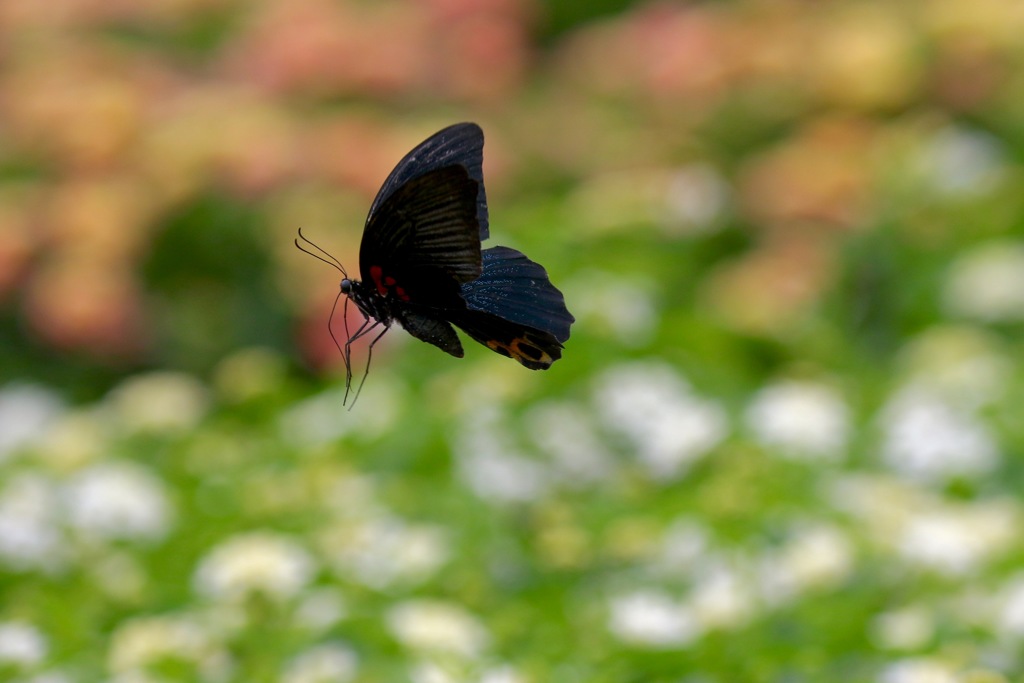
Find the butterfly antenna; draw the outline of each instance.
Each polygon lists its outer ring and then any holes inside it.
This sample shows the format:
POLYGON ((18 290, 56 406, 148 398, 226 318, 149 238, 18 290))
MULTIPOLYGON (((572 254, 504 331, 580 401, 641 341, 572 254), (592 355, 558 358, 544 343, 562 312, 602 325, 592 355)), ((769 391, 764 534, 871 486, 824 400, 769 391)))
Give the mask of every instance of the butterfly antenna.
POLYGON ((367 363, 365 367, 364 374, 358 386, 352 403, 348 410, 351 411, 355 404, 360 394, 368 375, 372 359, 372 351, 377 342, 387 333, 390 328, 386 325, 383 330, 372 340, 368 347, 367 363))
POLYGON ((331 254, 307 238, 303 235, 300 227, 298 233, 299 237, 294 240, 296 247, 301 251, 330 265, 340 271, 345 278, 348 278, 347 272, 339 260, 331 254), (299 239, 313 247, 324 256, 315 253, 304 247, 299 243, 299 239))

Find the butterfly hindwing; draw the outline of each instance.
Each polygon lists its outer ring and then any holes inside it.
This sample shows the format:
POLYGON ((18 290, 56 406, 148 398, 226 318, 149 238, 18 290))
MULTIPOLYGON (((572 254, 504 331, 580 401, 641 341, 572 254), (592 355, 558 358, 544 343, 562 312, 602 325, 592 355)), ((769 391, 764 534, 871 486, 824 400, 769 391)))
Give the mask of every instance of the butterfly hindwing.
POLYGON ((458 295, 460 284, 476 279, 483 269, 476 214, 477 184, 462 166, 446 166, 418 176, 393 191, 377 212, 372 213, 365 228, 360 250, 360 268, 363 280, 388 300, 435 308, 462 305, 458 295))
POLYGON ((410 181, 422 175, 449 166, 459 166, 465 169, 469 177, 477 183, 475 209, 479 241, 489 238, 489 221, 482 169, 484 137, 481 129, 477 124, 467 122, 452 125, 436 133, 409 152, 395 167, 379 191, 370 209, 368 221, 383 210, 384 205, 392 195, 410 181))
POLYGON ((570 337, 570 327, 575 319, 567 310, 563 295, 550 281, 544 268, 516 250, 506 247, 494 247, 482 251, 482 273, 478 278, 462 285, 461 294, 469 309, 486 312, 512 323, 548 334, 561 345, 570 337))
POLYGON ((452 322, 461 328, 472 338, 483 345, 500 354, 514 359, 529 369, 547 369, 553 362, 561 357, 562 343, 549 332, 529 327, 484 311, 466 310, 456 315, 452 322))

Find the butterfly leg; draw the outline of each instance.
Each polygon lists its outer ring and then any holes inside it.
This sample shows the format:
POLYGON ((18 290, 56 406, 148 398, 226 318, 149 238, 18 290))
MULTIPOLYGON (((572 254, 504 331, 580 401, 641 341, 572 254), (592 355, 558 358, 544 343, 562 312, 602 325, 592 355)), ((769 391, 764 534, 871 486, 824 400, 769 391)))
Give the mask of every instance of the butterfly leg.
POLYGON ((379 324, 379 321, 375 320, 364 314, 364 320, 360 326, 346 340, 342 354, 346 369, 346 391, 343 400, 343 406, 347 401, 351 387, 353 376, 351 358, 351 348, 353 343, 365 335, 379 324))
MULTIPOLYGON (((385 325, 379 334, 376 335, 370 343, 368 347, 368 354, 367 361, 363 376, 357 389, 352 406, 354 406, 368 375, 372 358, 372 350, 376 343, 387 333, 391 326, 385 325)), ((378 323, 376 321, 375 324, 366 330, 364 334, 375 328, 378 323)))
MULTIPOLYGON (((343 406, 348 399, 348 395, 352 387, 352 342, 365 337, 380 326, 381 322, 367 315, 365 320, 345 342, 345 396, 341 401, 343 406)), ((355 405, 355 398, 359 397, 359 393, 362 389, 362 383, 367 382, 367 376, 370 372, 370 357, 373 353, 374 345, 392 326, 384 324, 384 329, 374 339, 370 344, 367 355, 367 369, 359 382, 359 386, 355 391, 355 396, 352 400, 352 405, 355 405)))
MULTIPOLYGON (((347 340, 344 351, 333 330, 333 318, 336 312, 337 304, 341 295, 340 291, 333 304, 327 325, 329 333, 340 353, 346 366, 346 389, 350 384, 352 375, 351 370, 350 355, 348 352, 350 342, 347 340)), ((349 332, 347 316, 348 298, 346 298, 343 310, 343 317, 346 336, 346 339, 350 340, 351 336, 349 332)))

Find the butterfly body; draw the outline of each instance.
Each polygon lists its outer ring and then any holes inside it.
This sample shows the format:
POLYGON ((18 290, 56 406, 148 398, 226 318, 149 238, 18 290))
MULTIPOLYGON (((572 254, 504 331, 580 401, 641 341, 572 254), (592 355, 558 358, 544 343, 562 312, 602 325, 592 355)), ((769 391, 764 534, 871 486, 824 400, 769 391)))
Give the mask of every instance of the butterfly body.
POLYGON ((381 327, 370 348, 395 322, 415 337, 459 358, 465 354, 453 324, 483 345, 532 369, 546 369, 561 356, 562 344, 568 339, 573 318, 566 308, 561 292, 551 284, 545 269, 516 250, 505 247, 481 248, 481 241, 489 238, 489 219, 482 174, 483 133, 476 124, 462 123, 443 129, 413 149, 393 170, 371 205, 360 248, 360 280, 349 278, 340 264, 334 263, 345 275, 339 289, 364 315, 364 323, 346 340, 344 354, 351 381, 350 349, 353 341, 381 327))
POLYGON ((396 322, 404 329, 414 336, 438 347, 456 357, 463 357, 464 353, 457 335, 448 323, 437 316, 443 311, 423 307, 412 302, 401 286, 394 279, 382 274, 374 283, 368 283, 356 280, 342 279, 341 291, 348 296, 366 318, 372 320, 386 328, 390 328, 396 322))

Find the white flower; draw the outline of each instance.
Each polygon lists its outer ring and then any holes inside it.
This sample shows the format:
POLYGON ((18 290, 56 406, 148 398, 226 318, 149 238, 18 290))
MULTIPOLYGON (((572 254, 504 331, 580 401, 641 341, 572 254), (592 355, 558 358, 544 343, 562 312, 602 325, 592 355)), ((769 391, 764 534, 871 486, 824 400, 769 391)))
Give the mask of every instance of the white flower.
POLYGON ((523 417, 527 432, 538 447, 551 457, 557 475, 569 485, 582 486, 606 480, 613 472, 613 458, 605 447, 593 423, 591 415, 580 406, 569 402, 548 401, 535 406, 523 417))
POLYGON ((912 386, 898 393, 884 409, 881 423, 883 435, 882 458, 894 470, 912 479, 932 482, 959 476, 978 476, 989 472, 998 464, 998 450, 987 428, 969 414, 955 409, 940 397, 921 388, 912 386))
POLYGON ((283 683, 343 683, 354 679, 357 669, 358 660, 352 649, 341 642, 331 642, 319 645, 303 652, 290 661, 282 677, 283 683))
POLYGON ((193 577, 195 588, 200 594, 214 598, 232 600, 242 598, 251 593, 260 592, 272 598, 285 599, 294 597, 309 583, 316 569, 314 560, 304 548, 289 537, 269 532, 252 532, 230 538, 208 552, 200 561, 193 577))
POLYGON ((409 680, 413 683, 527 683, 527 679, 507 665, 503 665, 488 667, 468 666, 462 662, 442 661, 436 661, 425 659, 415 663, 410 669, 409 680))
POLYGON ((70 413, 55 422, 41 441, 38 453, 41 460, 54 470, 65 472, 71 472, 106 455, 108 451, 106 435, 109 429, 96 410, 79 410, 70 413))
POLYGON ((323 486, 320 503, 324 505, 336 515, 343 518, 363 518, 375 515, 383 514, 383 509, 377 499, 377 483, 373 477, 367 474, 359 474, 352 472, 346 472, 335 477, 331 485, 323 486))
POLYGON ((658 363, 633 363, 616 367, 604 373, 597 382, 595 396, 599 411, 610 428, 623 434, 635 447, 637 456, 654 477, 669 479, 679 476, 694 462, 716 446, 728 434, 725 413, 719 405, 695 396, 688 385, 670 366, 658 363))
POLYGON ((786 543, 781 554, 782 562, 795 583, 806 589, 832 586, 846 578, 853 569, 853 551, 851 542, 846 535, 832 527, 818 524, 799 531, 786 543))
POLYGON ((130 602, 141 600, 146 593, 148 575, 141 563, 141 558, 135 554, 107 549, 102 556, 88 565, 93 582, 107 595, 119 601, 130 602))
POLYGON ((891 663, 883 669, 877 679, 879 683, 959 683, 959 679, 954 669, 939 660, 924 658, 908 658, 891 663))
POLYGON ((589 270, 577 275, 566 284, 566 299, 573 301, 573 312, 578 322, 585 325, 591 333, 613 338, 620 344, 634 348, 644 347, 649 342, 659 323, 658 311, 650 293, 652 286, 648 281, 625 277, 619 273, 594 270, 589 270))
POLYGON ((625 643, 635 646, 654 648, 676 648, 692 642, 701 635, 702 627, 692 611, 665 594, 653 591, 638 591, 613 598, 609 607, 610 614, 608 627, 612 634, 625 643))
POLYGON ((798 530, 781 548, 765 555, 759 562, 758 575, 761 597, 767 605, 776 606, 784 604, 809 591, 831 588, 848 576, 853 567, 853 552, 850 541, 839 530, 823 525, 812 525, 807 528, 798 530))
POLYGON ((49 480, 39 475, 31 474, 22 474, 11 478, 0 493, 0 563, 16 570, 40 569, 53 571, 63 565, 66 558, 66 545, 63 535, 59 530, 56 512, 59 507, 59 497, 56 486, 49 480))
POLYGON ((163 482, 145 468, 130 462, 107 462, 95 465, 79 472, 67 485, 65 502, 69 524, 83 533, 102 539, 160 540, 170 531, 172 513, 163 482))
POLYGON ((203 624, 194 619, 182 616, 155 616, 130 619, 118 625, 111 636, 108 657, 108 665, 113 672, 123 673, 138 670, 169 660, 197 662, 210 654, 213 647, 212 635, 203 624))
POLYGON ((944 293, 945 306, 952 314, 983 322, 1017 321, 1024 318, 1024 242, 1014 241, 992 241, 974 248, 962 255, 952 264, 944 293))
POLYGON ((71 676, 58 670, 51 670, 38 673, 28 678, 23 679, 18 683, 73 683, 71 676))
MULTIPOLYGON (((301 401, 280 415, 278 422, 278 430, 285 441, 300 447, 313 447, 331 443, 345 436, 352 434, 373 438, 387 432, 394 424, 400 414, 403 392, 402 386, 390 376, 377 372, 371 380, 366 382, 355 408, 350 413, 344 403, 346 391, 344 387, 332 388, 301 401)), ((355 388, 360 380, 357 376, 353 389, 348 395, 349 406, 353 400, 355 388)), ((357 366, 352 370, 361 372, 357 366)))
POLYGON ((640 171, 635 169, 595 174, 577 188, 564 205, 570 220, 594 232, 629 232, 650 224, 659 225, 664 231, 673 235, 698 234, 709 232, 720 226, 720 219, 730 202, 730 188, 717 170, 707 164, 694 164, 676 168, 657 168, 640 171))
POLYGON ((209 406, 209 397, 206 388, 196 379, 183 373, 173 372, 154 372, 127 379, 108 395, 107 402, 118 423, 130 431, 163 432, 181 432, 194 428, 206 414, 209 406))
POLYGON ((296 622, 315 632, 319 632, 329 629, 342 620, 347 616, 347 609, 345 601, 340 591, 332 588, 322 588, 308 591, 296 607, 295 616, 296 622))
POLYGON ((481 683, 526 683, 526 679, 510 666, 506 665, 492 667, 485 670, 481 675, 479 679, 481 683))
POLYGON ((940 130, 931 140, 921 156, 920 165, 937 191, 945 195, 969 196, 984 193, 997 184, 1005 174, 1005 153, 999 138, 986 133, 957 126, 949 126, 940 130))
POLYGON ((894 480, 860 475, 846 475, 834 487, 833 495, 838 506, 853 515, 867 534, 884 547, 895 552, 912 565, 950 576, 965 575, 977 570, 986 562, 1013 547, 1017 539, 1021 513, 1015 502, 992 499, 971 503, 955 503, 944 500, 935 495, 894 480))
POLYGON ((887 649, 899 649, 910 650, 922 647, 933 637, 935 630, 935 624, 932 615, 925 609, 921 607, 909 607, 880 614, 872 621, 871 629, 873 640, 879 647, 887 649))
POLYGON ((741 626, 748 622, 753 615, 756 598, 751 586, 733 569, 721 565, 705 573, 694 585, 688 602, 694 617, 703 629, 726 629, 741 626))
POLYGON ((694 520, 686 519, 681 519, 674 522, 666 531, 662 540, 659 555, 655 561, 657 568, 663 573, 677 576, 681 573, 690 572, 697 563, 710 555, 710 544, 708 531, 704 526, 694 520))
POLYGON ((321 543, 322 551, 328 555, 335 570, 343 575, 353 575, 364 584, 378 589, 397 583, 418 583, 430 578, 448 559, 450 553, 448 538, 442 528, 425 525, 410 525, 395 517, 381 517, 342 526, 324 533, 321 543))
POLYGON ((294 444, 304 446, 315 446, 332 442, 351 431, 351 421, 343 419, 345 393, 344 389, 334 388, 301 401, 282 414, 279 419, 279 430, 282 437, 294 444))
POLYGON ((999 632, 1016 638, 1024 637, 1024 573, 1018 573, 1001 589, 998 604, 998 613, 996 619, 996 625, 999 632))
POLYGON ((460 478, 481 498, 488 501, 503 503, 525 502, 537 499, 547 491, 549 484, 547 471, 542 464, 521 454, 512 443, 512 438, 496 410, 476 409, 465 421, 454 446, 460 478))
POLYGON ((887 532, 901 524, 912 511, 920 509, 928 504, 932 500, 927 493, 901 480, 889 476, 858 474, 844 474, 829 482, 826 488, 827 494, 837 508, 852 515, 865 524, 882 528, 887 532))
POLYGON ((542 465, 524 456, 513 453, 503 453, 491 451, 485 451, 459 459, 459 475, 469 488, 481 498, 489 501, 503 503, 524 502, 538 499, 547 489, 546 473, 542 465))
POLYGON ((132 670, 113 675, 106 679, 105 683, 166 683, 165 679, 156 677, 155 675, 136 670, 132 670))
POLYGON ((446 668, 442 667, 440 663, 428 660, 424 660, 415 663, 411 668, 409 676, 411 683, 465 683, 463 679, 457 676, 446 668))
POLYGON ((433 652, 454 654, 470 657, 478 656, 490 640, 489 634, 481 623, 471 614, 458 605, 436 600, 421 599, 403 602, 391 609, 387 616, 388 626, 397 640, 411 649, 433 652))
POLYGON ((746 413, 747 424, 759 441, 770 448, 777 449, 780 455, 798 459, 836 459, 845 448, 849 429, 848 411, 842 399, 833 389, 817 383, 794 381, 785 381, 766 387, 756 394, 746 413))
POLYGON ((929 395, 940 396, 951 405, 972 411, 990 403, 1001 396, 1013 375, 1013 363, 1001 348, 1001 340, 994 334, 981 328, 972 326, 941 325, 929 328, 907 344, 901 352, 900 364, 909 371, 910 385, 929 395))
POLYGON ((9 621, 0 623, 0 669, 5 665, 26 666, 31 666, 39 663, 47 656, 48 644, 42 633, 32 625, 23 622, 9 621))
POLYGON ((0 390, 0 463, 11 453, 36 441, 45 436, 51 426, 64 410, 63 403, 55 393, 41 387, 30 385, 9 385, 0 390))
POLYGON ((975 570, 992 556, 1013 546, 1018 537, 1018 516, 1010 507, 994 504, 977 504, 958 508, 928 510, 912 516, 903 527, 898 537, 898 548, 901 555, 909 561, 943 574, 952 575, 965 575, 975 570))
POLYGON ((720 216, 725 212, 730 200, 730 188, 720 173, 712 167, 705 164, 695 164, 678 168, 671 178, 666 199, 666 222, 670 232, 677 234, 688 233, 706 233, 716 227, 720 216))

